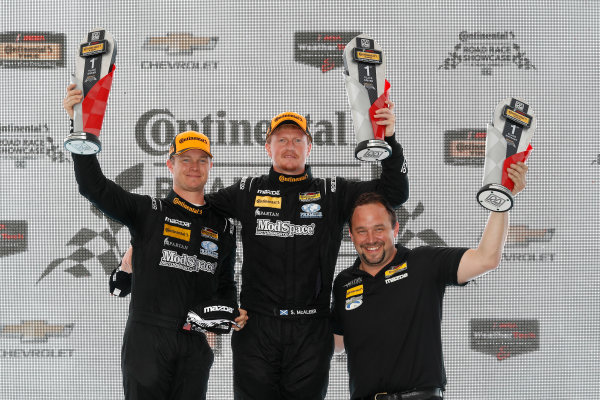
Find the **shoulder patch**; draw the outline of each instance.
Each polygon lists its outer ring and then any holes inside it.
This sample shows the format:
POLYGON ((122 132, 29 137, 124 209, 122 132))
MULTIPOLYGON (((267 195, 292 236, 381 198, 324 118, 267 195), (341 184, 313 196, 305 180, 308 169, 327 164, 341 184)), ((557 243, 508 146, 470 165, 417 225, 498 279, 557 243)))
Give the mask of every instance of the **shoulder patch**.
POLYGON ((331 177, 331 192, 334 193, 336 192, 337 181, 337 177, 333 177, 332 179, 331 177))
POLYGON ((245 187, 246 182, 248 178, 249 177, 245 176, 241 178, 239 188, 243 191, 245 187))

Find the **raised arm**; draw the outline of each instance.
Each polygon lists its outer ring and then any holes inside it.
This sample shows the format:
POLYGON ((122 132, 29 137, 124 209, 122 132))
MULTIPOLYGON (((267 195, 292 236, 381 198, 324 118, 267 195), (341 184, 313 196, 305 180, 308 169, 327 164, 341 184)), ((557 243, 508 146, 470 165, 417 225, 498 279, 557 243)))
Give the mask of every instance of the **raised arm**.
MULTIPOLYGON (((495 212, 491 212, 479 244, 477 248, 467 250, 461 259, 458 269, 457 276, 457 280, 459 284, 463 284, 484 274, 496 268, 500 263, 505 242, 508 231, 508 223, 509 219, 508 212, 501 213, 495 212)), ((515 184, 512 193, 515 195, 522 191, 526 185, 526 175, 528 168, 524 163, 520 162, 513 164, 508 168, 508 175, 515 184)))

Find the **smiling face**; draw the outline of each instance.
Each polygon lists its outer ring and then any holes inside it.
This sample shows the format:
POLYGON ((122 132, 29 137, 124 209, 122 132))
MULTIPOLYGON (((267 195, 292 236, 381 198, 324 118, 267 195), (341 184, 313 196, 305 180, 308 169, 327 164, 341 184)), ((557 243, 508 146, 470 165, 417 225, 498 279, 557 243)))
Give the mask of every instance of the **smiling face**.
POLYGON ((297 175, 302 174, 305 170, 307 157, 310 153, 312 146, 306 133, 296 125, 290 124, 284 124, 277 128, 269 137, 265 146, 267 152, 272 161, 274 170, 279 173, 290 175, 297 175))
POLYGON ((397 221, 393 227, 388 211, 384 206, 378 203, 371 203, 362 205, 356 207, 352 216, 350 235, 352 241, 358 253, 361 260, 361 268, 372 275, 374 275, 392 260, 396 253, 395 242, 399 228, 397 221))
POLYGON ((212 167, 212 159, 204 150, 193 149, 171 157, 166 163, 173 176, 173 190, 180 195, 183 196, 185 192, 192 193, 200 192, 203 194, 205 185, 209 176, 209 172, 212 167))

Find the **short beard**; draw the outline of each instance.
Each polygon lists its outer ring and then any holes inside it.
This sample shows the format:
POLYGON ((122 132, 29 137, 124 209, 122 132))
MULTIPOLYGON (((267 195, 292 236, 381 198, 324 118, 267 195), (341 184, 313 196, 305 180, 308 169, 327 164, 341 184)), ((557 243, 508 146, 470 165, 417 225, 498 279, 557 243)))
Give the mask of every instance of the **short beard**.
POLYGON ((372 262, 368 261, 364 252, 361 254, 360 252, 359 254, 360 258, 362 261, 362 262, 368 266, 377 266, 381 263, 386 259, 386 252, 384 248, 381 258, 377 261, 375 262, 372 262))

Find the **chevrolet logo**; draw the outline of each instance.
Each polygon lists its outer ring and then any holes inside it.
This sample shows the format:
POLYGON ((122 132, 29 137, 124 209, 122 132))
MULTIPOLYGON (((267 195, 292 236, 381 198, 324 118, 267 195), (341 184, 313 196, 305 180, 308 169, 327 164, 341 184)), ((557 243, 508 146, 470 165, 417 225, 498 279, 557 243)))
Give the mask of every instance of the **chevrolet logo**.
POLYGON ((143 47, 146 50, 151 50, 164 51, 170 54, 183 55, 190 55, 197 50, 210 50, 214 49, 218 40, 218 37, 195 37, 191 34, 187 33, 170 33, 165 36, 155 36, 146 38, 143 47))
POLYGON ((551 240, 554 234, 555 228, 530 229, 527 225, 510 225, 507 238, 506 246, 525 247, 529 246, 529 242, 547 242, 551 240))
POLYGON ((72 332, 74 324, 68 324, 64 325, 56 324, 49 324, 45 321, 41 320, 32 320, 30 321, 22 321, 21 324, 15 325, 0 325, 0 336, 19 337, 22 342, 39 342, 46 343, 49 337, 68 337, 72 332))

